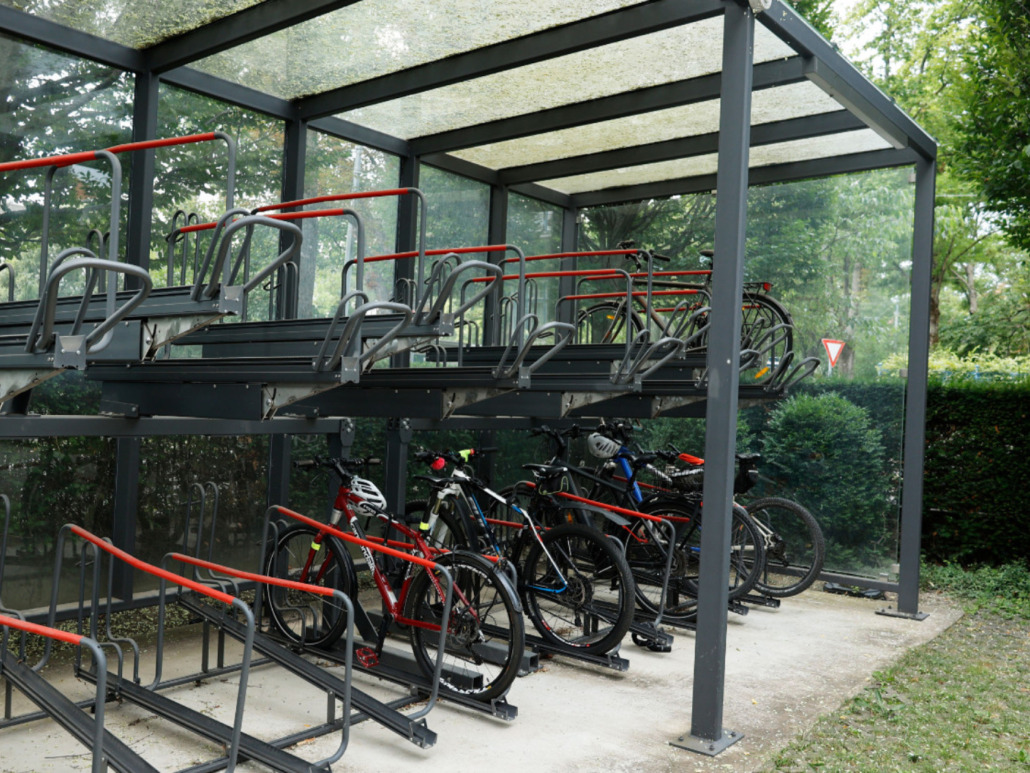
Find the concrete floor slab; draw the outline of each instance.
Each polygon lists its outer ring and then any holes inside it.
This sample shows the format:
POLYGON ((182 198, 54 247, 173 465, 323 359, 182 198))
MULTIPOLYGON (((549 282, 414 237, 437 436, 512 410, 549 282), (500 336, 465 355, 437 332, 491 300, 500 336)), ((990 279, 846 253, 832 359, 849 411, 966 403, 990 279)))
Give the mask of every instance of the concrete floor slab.
MULTIPOLYGON (((333 770, 391 773, 411 770, 501 773, 526 770, 583 773, 598 771, 703 771, 757 771, 795 736, 862 688, 872 676, 908 649, 931 640, 960 617, 959 609, 937 596, 923 596, 921 609, 931 614, 922 622, 874 614, 886 603, 813 591, 784 601, 779 609, 752 608, 748 616, 729 615, 724 727, 744 734, 743 739, 713 758, 672 747, 668 741, 689 732, 694 634, 678 632, 671 654, 651 653, 626 641, 621 653, 631 661, 629 671, 620 673, 559 658, 544 660, 542 670, 516 680, 508 700, 519 708, 518 719, 509 723, 442 702, 428 717, 428 724, 439 736, 436 746, 422 750, 368 721, 354 726, 349 750, 333 770)), ((273 738, 321 723, 326 713, 325 697, 297 679, 270 667, 252 672, 245 729, 258 737, 273 738)), ((181 768, 217 756, 217 750, 127 705, 108 704, 108 728, 162 771, 181 768)), ((90 754, 48 720, 0 731, 0 772, 13 773, 89 770, 90 754)), ((231 720, 236 679, 231 676, 179 688, 168 695, 224 721, 231 720)), ((191 672, 199 664, 196 633, 189 629, 175 635, 166 675, 191 672)), ((339 736, 307 740, 292 751, 311 761, 326 757, 338 744, 339 736)), ((74 697, 88 697, 91 688, 69 677, 65 666, 48 676, 74 697)), ((359 675, 360 686, 386 700, 404 695, 400 688, 359 675)), ((248 762, 239 770, 265 770, 248 762)))

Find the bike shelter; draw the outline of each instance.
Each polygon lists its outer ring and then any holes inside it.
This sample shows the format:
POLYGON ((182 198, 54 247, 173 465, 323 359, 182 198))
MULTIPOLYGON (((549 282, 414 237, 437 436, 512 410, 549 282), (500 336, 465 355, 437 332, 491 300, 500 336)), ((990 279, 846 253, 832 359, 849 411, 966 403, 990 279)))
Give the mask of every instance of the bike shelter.
MULTIPOLYGON (((919 543, 936 143, 781 0, 564 4, 564 16, 523 7, 517 33, 490 30, 490 18, 471 22, 460 14, 440 24, 479 24, 489 31, 464 50, 462 29, 448 30, 445 54, 419 53, 404 67, 358 76, 333 75, 312 91, 286 74, 275 90, 261 87, 262 45, 284 35, 313 35, 311 24, 359 24, 362 7, 390 6, 390 0, 263 2, 200 21, 184 12, 183 27, 142 43, 54 7, 30 13, 0 1, 0 18, 8 35, 130 72, 135 78, 131 144, 0 164, 3 175, 45 170, 47 182, 69 165, 101 161, 112 171, 109 234, 50 259, 43 238, 38 302, 13 301, 0 303, 0 437, 87 436, 117 437, 113 545, 127 556, 135 550, 141 437, 185 434, 270 436, 268 504, 288 502, 289 436, 325 435, 334 454, 351 446, 357 416, 388 418, 386 494, 392 507, 403 506, 408 445, 415 429, 463 428, 489 430, 596 417, 704 416, 707 428, 704 500, 715 528, 705 529, 690 729, 672 743, 713 755, 742 736, 723 727, 727 560, 737 407, 745 401, 778 399, 812 369, 799 357, 778 357, 763 380, 740 381, 783 339, 773 328, 741 351, 745 197, 748 186, 898 166, 914 168, 915 206, 899 581, 885 586, 899 595, 896 614, 918 619, 919 543), (715 265, 703 318, 683 316, 684 336, 642 335, 617 344, 575 341, 575 303, 592 296, 577 250, 577 212, 589 206, 716 190, 715 265), (219 131, 174 140, 157 138, 159 91, 162 82, 253 110, 277 119, 284 131, 281 201, 248 211, 234 206, 234 142, 219 131), (152 288, 150 258, 155 158, 166 146, 225 141, 230 155, 225 217, 215 223, 177 221, 168 237, 168 288, 152 288), (346 218, 356 224, 359 256, 344 270, 337 309, 329 318, 297 318, 301 219, 346 218), (490 185, 488 244, 431 251, 426 244, 427 208, 417 183, 424 164, 490 185), (309 130, 399 156, 397 187, 381 192, 302 198, 309 130), (529 257, 506 237, 509 192, 545 201, 562 209, 561 253, 529 257), (101 384, 101 416, 39 416, 28 413, 32 388, 69 368, 101 384), (366 256, 356 201, 373 195, 397 199, 396 254, 366 256), (375 261, 393 264, 397 297, 372 299, 363 272, 375 261), (118 242, 122 153, 133 153, 124 252, 118 242), (545 276, 559 280, 560 304, 549 317, 533 302, 534 281, 545 276), (626 130, 620 120, 652 114, 656 126, 681 107, 665 135, 626 130), (247 295, 269 290, 269 321, 246 320, 247 295), (605 72, 605 87, 558 77, 591 64, 605 72), (60 282, 79 271, 89 289, 79 300, 61 297, 60 282), (253 233, 270 234, 277 247, 260 256, 250 243, 253 233), (247 59, 246 75, 225 68, 226 51, 247 59), (631 78, 643 61, 655 63, 653 81, 631 78), (498 87, 536 84, 534 98, 498 87), (188 282, 185 256, 192 243, 197 259, 188 282), (200 353, 192 359, 173 355, 187 345, 200 353), (423 352, 426 366, 413 367, 411 352, 423 352)), ((185 600, 224 636, 241 637, 264 656, 304 678, 306 660, 185 600)), ((431 734, 349 689, 354 705, 421 746, 431 745, 431 734)), ((4 657, 4 674, 61 716, 72 713, 18 664, 4 657)), ((626 299, 639 295, 651 312, 658 270, 649 263, 639 277, 626 276, 626 299)), ((132 569, 114 567, 107 598, 133 602, 132 569)), ((246 757, 258 754, 237 725, 215 733, 246 757)), ((111 682, 128 697, 140 689, 118 676, 111 682)), ((326 722, 345 733, 350 714, 326 722)), ((495 706, 490 712, 511 719, 513 707, 495 706)), ((114 741, 104 744, 111 764, 119 752, 114 741)), ((625 670, 625 661, 615 656, 602 665, 625 670)), ((376 622, 358 609, 358 629, 376 622)), ((332 706, 344 685, 328 689, 332 706)), ((397 680, 412 683, 402 663, 397 680)))

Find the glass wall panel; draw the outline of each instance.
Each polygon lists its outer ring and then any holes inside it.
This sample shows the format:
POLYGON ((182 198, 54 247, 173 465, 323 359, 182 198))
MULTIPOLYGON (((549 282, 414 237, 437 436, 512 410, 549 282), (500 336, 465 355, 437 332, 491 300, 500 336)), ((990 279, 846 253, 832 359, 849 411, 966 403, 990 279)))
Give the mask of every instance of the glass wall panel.
POLYGON ((489 185, 424 165, 420 169, 420 188, 427 197, 428 206, 427 229, 427 247, 432 249, 482 245, 487 244, 490 192, 489 185))
MULTIPOLYGON (((672 179, 715 174, 718 166, 717 153, 680 159, 541 181, 542 185, 570 194, 672 179)), ((867 151, 888 149, 892 146, 873 130, 864 129, 856 131, 808 139, 752 147, 750 151, 750 167, 757 167, 820 158, 828 158, 867 151)))
MULTIPOLYGON (((605 121, 498 143, 493 143, 456 151, 454 155, 493 169, 534 163, 679 138, 718 132, 720 100, 702 102, 605 121)), ((842 110, 840 104, 811 82, 754 91, 751 118, 754 125, 842 110)))
POLYGON ((263 0, 219 0, 218 4, 203 0, 179 0, 172 7, 146 0, 2 0, 2 4, 130 47, 143 48, 259 3, 263 0))
MULTIPOLYGON (((399 177, 399 159, 395 156, 314 131, 308 131, 305 177, 305 197, 324 196, 396 188, 399 177)), ((341 272, 357 255, 357 237, 353 219, 348 216, 303 220, 304 241, 301 260, 299 316, 329 316, 333 314, 342 295, 341 272)), ((362 219, 366 257, 394 252, 396 240, 398 200, 395 196, 310 205, 307 209, 348 208, 355 210, 362 219)), ((371 300, 387 300, 393 296, 393 262, 369 263, 365 269, 365 289, 371 300)), ((348 272, 348 289, 355 288, 355 273, 352 267, 348 272)))
POLYGON ((530 9, 520 0, 436 0, 430 3, 412 3, 405 0, 366 0, 196 62, 197 69, 288 99, 296 98, 380 76, 623 7, 639 4, 642 0, 535 0, 530 9))
MULTIPOLYGON (((237 147, 235 206, 249 208, 280 201, 284 131, 283 122, 187 91, 162 84, 160 89, 157 136, 168 137, 221 130, 234 139, 237 147)), ((182 224, 183 214, 199 222, 213 222, 225 212, 228 168, 225 142, 208 142, 156 150, 151 273, 157 286, 165 286, 168 273, 168 257, 166 237, 178 212, 177 226, 182 224)), ((278 254, 278 232, 265 228, 256 230, 251 251, 251 270, 259 270, 278 254)), ((174 284, 182 284, 185 263, 185 283, 192 282, 197 258, 196 241, 179 243, 171 258, 174 284)), ((268 292, 260 288, 250 293, 247 315, 256 319, 267 318, 269 311, 268 292)), ((207 245, 206 235, 202 231, 199 243, 201 260, 207 245)))
MULTIPOLYGON (((0 34, 0 71, 4 80, 3 97, 0 101, 0 162, 39 158, 57 154, 99 149, 130 141, 133 77, 121 71, 31 45, 0 34)), ((38 298, 46 170, 26 170, 0 174, 0 256, 11 265, 16 282, 15 296, 20 299, 38 298)), ((100 160, 58 169, 53 178, 49 254, 50 261, 65 248, 85 245, 89 232, 95 228, 98 236, 110 230, 112 176, 110 163, 100 160)), ((120 156, 122 195, 119 229, 123 233, 127 215, 127 192, 131 159, 120 156)), ((82 278, 72 273, 61 286, 69 292, 81 291, 82 278)), ((3 292, 11 274, 5 271, 3 292)))
MULTIPOLYGON (((913 190, 907 168, 753 188, 749 193, 745 280, 771 283, 767 294, 786 309, 793 319, 792 343, 796 358, 818 356, 823 362, 816 374, 792 389, 790 398, 743 409, 738 418, 738 449, 761 452, 759 485, 749 495, 775 495, 797 500, 820 521, 827 543, 826 569, 881 579, 897 560, 905 379, 880 366, 889 355, 908 351, 913 190), (829 368, 822 339, 842 340, 846 344, 835 367, 829 368)), ((711 245, 715 234, 713 197, 683 197, 618 207, 590 209, 584 213, 581 246, 604 247, 619 239, 636 237, 641 246, 673 250, 677 267, 702 269, 711 265, 696 252, 711 245)), ((704 445, 704 419, 662 418, 643 423, 640 440, 645 447, 661 447, 671 442, 684 451, 701 455, 704 445)))
MULTIPOLYGON (((722 19, 714 18, 544 61, 344 113, 339 117, 403 138, 410 138, 541 110, 716 72, 721 68, 722 19)), ((795 52, 758 24, 755 31, 754 62, 790 57, 795 52)))
MULTIPOLYGON (((560 207, 511 192, 508 198, 507 241, 523 250, 527 256, 558 253, 561 249, 561 242, 563 211, 560 207)), ((529 305, 527 310, 537 314, 541 323, 555 319, 555 305, 558 295, 558 278, 548 278, 529 279, 529 305)), ((529 272, 546 272, 560 269, 560 261, 533 261, 526 267, 529 272)), ((509 294, 515 287, 505 287, 509 294)))

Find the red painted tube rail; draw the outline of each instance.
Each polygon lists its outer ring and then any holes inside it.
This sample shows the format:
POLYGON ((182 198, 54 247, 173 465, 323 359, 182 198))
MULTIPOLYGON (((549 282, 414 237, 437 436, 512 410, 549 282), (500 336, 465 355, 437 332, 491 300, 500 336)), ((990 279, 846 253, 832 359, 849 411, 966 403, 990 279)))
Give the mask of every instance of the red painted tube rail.
MULTIPOLYGON (((0 172, 55 166, 61 167, 96 160, 101 150, 96 150, 57 155, 36 159, 31 159, 7 162, 0 165, 0 172)), ((127 152, 179 145, 189 144, 220 139, 215 132, 204 133, 172 138, 159 139, 122 144, 103 149, 107 152, 118 154, 127 152)))
POLYGON ((21 620, 0 614, 0 626, 5 626, 70 644, 79 645, 86 636, 21 620))
MULTIPOLYGON (((624 255, 631 255, 636 254, 640 251, 633 249, 618 249, 616 250, 608 250, 556 253, 527 256, 525 262, 533 261, 585 257, 624 255)), ((509 258, 502 262, 518 262, 519 258, 509 258)))
POLYGON ((197 592, 226 604, 232 604, 235 599, 232 595, 211 588, 207 586, 148 563, 118 548, 83 528, 73 524, 69 529, 76 535, 135 568, 162 579, 197 592))
POLYGON ((317 521, 282 506, 275 506, 275 510, 281 514, 347 542, 372 549, 390 556, 414 563, 429 569, 436 569, 437 565, 435 562, 378 544, 367 540, 363 540, 353 535, 342 531, 326 523, 317 521))

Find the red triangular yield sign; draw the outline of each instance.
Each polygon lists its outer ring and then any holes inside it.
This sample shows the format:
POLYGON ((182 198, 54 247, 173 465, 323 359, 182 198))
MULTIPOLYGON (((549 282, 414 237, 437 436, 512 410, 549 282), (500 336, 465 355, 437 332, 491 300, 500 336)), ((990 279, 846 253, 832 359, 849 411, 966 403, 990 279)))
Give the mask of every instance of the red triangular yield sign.
POLYGON ((831 367, 835 366, 837 360, 841 352, 845 345, 845 342, 831 339, 821 339, 827 353, 831 367))

